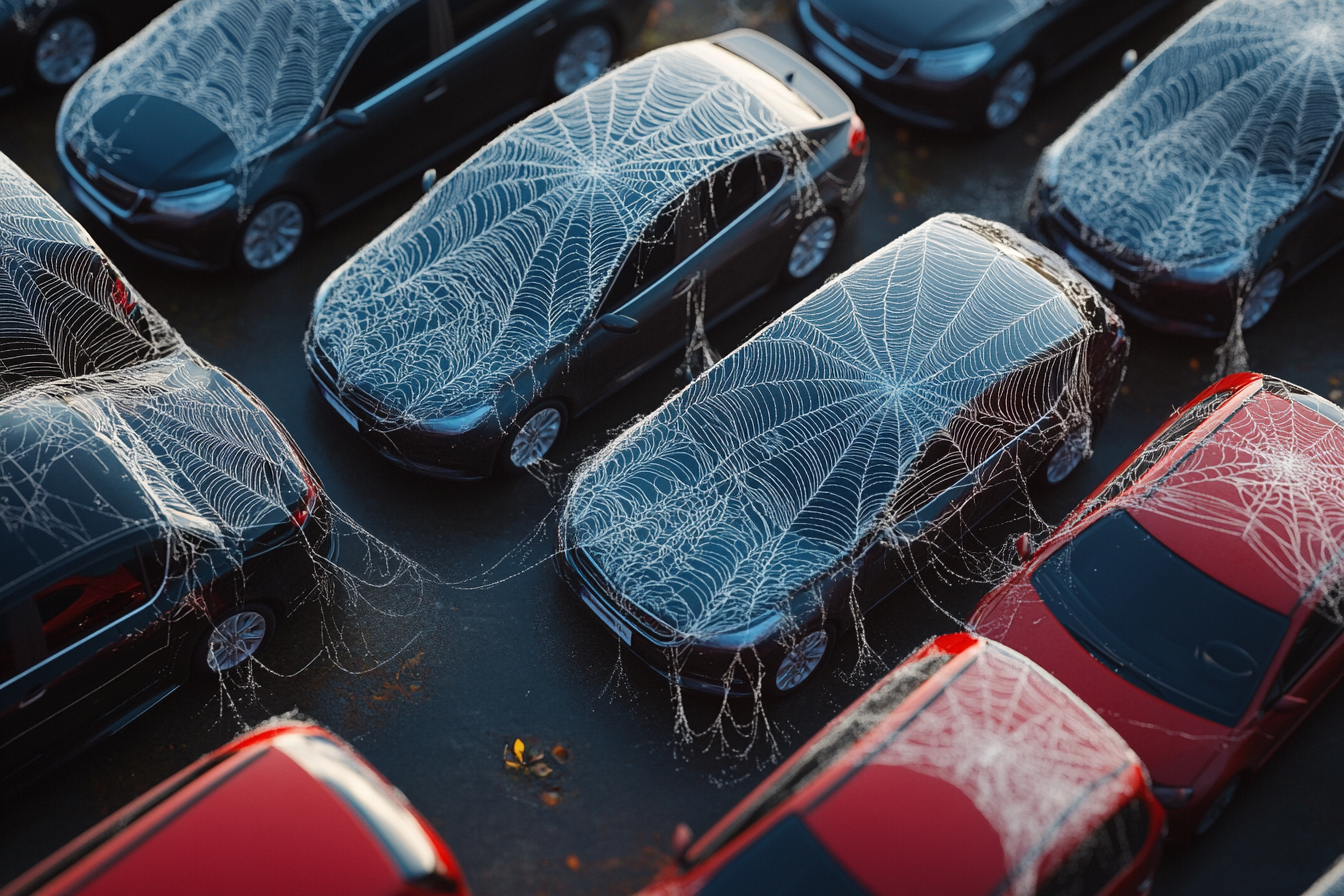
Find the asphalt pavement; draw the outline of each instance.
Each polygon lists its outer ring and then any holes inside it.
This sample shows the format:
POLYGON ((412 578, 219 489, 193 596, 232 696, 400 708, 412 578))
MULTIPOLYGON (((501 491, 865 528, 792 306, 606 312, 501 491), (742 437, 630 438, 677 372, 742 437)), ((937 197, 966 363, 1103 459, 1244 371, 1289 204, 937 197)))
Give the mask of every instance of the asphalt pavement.
MULTIPOLYGON (((988 588, 982 555, 948 567, 887 601, 866 622, 868 641, 877 658, 864 661, 848 640, 799 694, 760 707, 674 694, 665 682, 622 651, 608 630, 562 585, 551 566, 555 511, 565 476, 583 457, 679 387, 672 359, 574 422, 557 447, 551 475, 463 484, 426 479, 394 468, 365 446, 316 394, 305 369, 300 344, 315 290, 326 275, 414 203, 420 188, 410 181, 315 234, 289 265, 264 277, 179 271, 139 257, 79 207, 56 173, 53 130, 60 96, 31 92, 0 102, 0 148, 78 217, 141 293, 204 355, 256 391, 295 436, 337 503, 372 535, 398 548, 439 579, 418 601, 405 596, 361 608, 335 634, 313 607, 284 620, 261 668, 220 685, 193 681, 106 742, 0 804, 0 882, 10 879, 108 813, 256 721, 294 709, 346 737, 408 796, 451 844, 477 894, 632 892, 664 865, 677 821, 703 832, 789 753, 920 642, 956 627, 988 588), (517 776, 500 761, 505 744, 520 736, 532 747, 565 746, 571 758, 546 779, 517 776)), ((1184 1, 1039 95, 1020 122, 994 137, 944 135, 903 126, 861 106, 873 142, 867 193, 822 270, 805 283, 778 289, 708 334, 716 350, 728 351, 824 281, 938 212, 959 210, 1020 225, 1023 193, 1039 151, 1120 78, 1119 55, 1130 46, 1145 54, 1203 4, 1184 1)), ((1249 780, 1215 830, 1192 846, 1166 852, 1154 894, 1298 894, 1344 851, 1344 689, 1327 699, 1261 773, 1249 780)), ((1215 344, 1135 329, 1126 382, 1091 460, 1033 508, 1042 520, 1055 523, 1178 406, 1207 384, 1216 363, 1215 344)), ((1325 264, 1288 292, 1246 339, 1251 365, 1339 400, 1344 379, 1344 302, 1339 302, 1344 257, 1325 264)), ((643 47, 746 23, 797 45, 782 4, 764 0, 660 0, 643 47)), ((982 537, 987 550, 1002 549, 1023 524, 1021 507, 1005 510, 982 537)))

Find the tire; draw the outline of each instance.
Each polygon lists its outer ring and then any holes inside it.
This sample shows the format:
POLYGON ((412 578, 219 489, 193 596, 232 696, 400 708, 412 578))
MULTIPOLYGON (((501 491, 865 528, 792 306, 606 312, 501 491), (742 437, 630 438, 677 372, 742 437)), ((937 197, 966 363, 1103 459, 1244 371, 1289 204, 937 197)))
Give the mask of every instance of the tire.
POLYGON ((518 473, 541 461, 552 448, 563 432, 567 421, 567 410, 561 402, 553 400, 545 400, 532 405, 512 426, 501 448, 500 465, 507 473, 518 473))
POLYGON ((276 627, 276 618, 271 608, 263 603, 251 602, 226 611, 217 618, 201 636, 194 650, 192 660, 193 668, 198 674, 215 677, 250 660, 268 644, 276 627))
POLYGON ((239 233, 235 256, 238 265, 245 270, 259 273, 275 269, 290 259, 299 248, 308 230, 308 216, 302 203, 295 198, 282 196, 266 200, 253 210, 239 233))
POLYGON ((1221 817, 1232 801, 1242 782, 1244 775, 1239 774, 1230 780, 1207 807, 1198 824, 1195 831, 1195 837, 1201 837, 1210 830, 1221 817))
POLYGON ((58 18, 43 27, 34 43, 32 69, 41 83, 55 87, 68 86, 88 70, 99 55, 100 41, 97 27, 91 20, 81 15, 70 15, 58 18))
POLYGON ((791 645, 786 645, 786 652, 779 662, 768 669, 767 679, 764 684, 764 692, 777 697, 792 693, 813 676, 833 648, 837 638, 837 629, 833 622, 829 622, 803 634, 791 645))
POLYGON ((590 21, 576 27, 565 36, 547 68, 549 73, 548 90, 555 98, 567 96, 598 77, 616 60, 619 46, 618 36, 608 23, 597 21, 590 21))
POLYGON ((1009 63, 995 84, 985 111, 985 124, 991 130, 998 131, 1008 128, 1018 120, 1032 97, 1037 78, 1035 67, 1029 60, 1021 59, 1009 63))
POLYGON ((1259 323, 1276 302, 1286 281, 1286 270, 1282 267, 1275 267, 1261 274, 1247 292, 1242 304, 1242 329, 1249 329, 1259 323))
POLYGON ((826 259, 834 245, 839 231, 839 219, 834 212, 827 210, 808 222, 794 238, 784 270, 784 278, 788 281, 800 281, 816 271, 826 259))
POLYGON ((1085 424, 1069 431, 1048 456, 1040 471, 1040 480, 1044 486, 1057 486, 1070 476, 1089 454, 1093 436, 1093 430, 1090 424, 1085 424))

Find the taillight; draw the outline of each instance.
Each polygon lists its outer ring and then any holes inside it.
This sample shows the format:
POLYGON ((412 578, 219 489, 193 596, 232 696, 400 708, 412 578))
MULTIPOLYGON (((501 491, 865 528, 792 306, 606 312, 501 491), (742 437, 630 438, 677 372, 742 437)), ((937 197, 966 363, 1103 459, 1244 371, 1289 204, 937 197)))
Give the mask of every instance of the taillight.
POLYGON ((857 114, 852 114, 850 121, 850 128, 848 146, 848 150, 851 155, 862 155, 868 150, 868 137, 865 124, 857 114))
POLYGON ((301 528, 310 517, 316 504, 317 494, 317 486, 305 471, 303 475, 306 489, 303 500, 291 514, 291 522, 295 528, 301 528))

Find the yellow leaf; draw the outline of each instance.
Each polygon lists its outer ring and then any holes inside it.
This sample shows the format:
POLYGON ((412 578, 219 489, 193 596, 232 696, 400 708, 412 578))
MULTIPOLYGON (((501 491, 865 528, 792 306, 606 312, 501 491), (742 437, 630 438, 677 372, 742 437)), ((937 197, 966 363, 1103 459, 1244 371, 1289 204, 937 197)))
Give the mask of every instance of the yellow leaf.
POLYGON ((515 770, 520 770, 524 768, 523 764, 510 760, 506 759, 505 761, 506 767, 515 770))
POLYGON ((516 739, 513 746, 513 751, 519 763, 524 762, 524 755, 525 745, 521 739, 516 739))

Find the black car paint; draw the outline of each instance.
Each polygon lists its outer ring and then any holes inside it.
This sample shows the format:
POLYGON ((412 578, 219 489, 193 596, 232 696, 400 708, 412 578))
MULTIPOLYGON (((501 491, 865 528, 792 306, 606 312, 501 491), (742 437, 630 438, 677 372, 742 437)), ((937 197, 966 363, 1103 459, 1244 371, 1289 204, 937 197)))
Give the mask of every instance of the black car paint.
MULTIPOLYGON (((66 146, 57 150, 63 172, 77 198, 105 225, 134 248, 161 261, 190 268, 219 270, 232 264, 237 239, 248 214, 276 196, 298 199, 309 230, 323 225, 530 111, 548 94, 551 60, 574 28, 593 21, 607 24, 616 33, 618 53, 642 25, 646 0, 530 0, 524 4, 496 3, 495 20, 385 89, 354 106, 368 121, 360 128, 345 127, 334 120, 341 83, 359 55, 356 51, 328 91, 325 105, 296 137, 270 155, 257 182, 250 185, 245 208, 235 199, 202 217, 183 222, 151 212, 146 191, 127 208, 108 200, 88 172, 88 163, 66 146)), ((144 116, 137 124, 146 146, 175 131, 176 113, 164 109, 144 116)), ((120 163, 95 173, 122 181, 134 192, 154 189, 142 180, 159 180, 164 172, 122 177, 120 163)), ((172 180, 174 190, 227 178, 232 166, 198 173, 194 184, 172 180)), ((366 41, 404 6, 390 11, 370 27, 366 41)))

